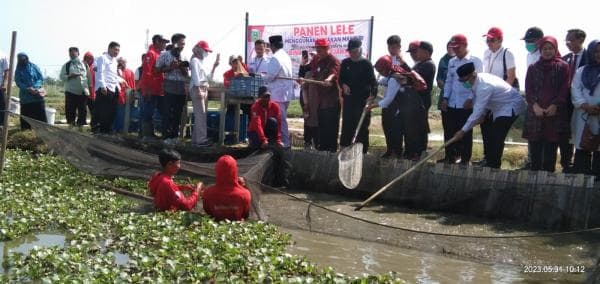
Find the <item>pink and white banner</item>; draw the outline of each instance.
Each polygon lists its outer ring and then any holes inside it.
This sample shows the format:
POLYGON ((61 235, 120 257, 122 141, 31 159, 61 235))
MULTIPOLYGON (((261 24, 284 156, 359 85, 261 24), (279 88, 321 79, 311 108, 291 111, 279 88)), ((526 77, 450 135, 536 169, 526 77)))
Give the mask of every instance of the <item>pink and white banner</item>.
POLYGON ((247 27, 248 31, 248 37, 246 40, 248 54, 247 55, 247 60, 255 56, 254 49, 254 40, 263 39, 266 43, 271 35, 282 35, 284 43, 284 48, 292 59, 294 74, 297 75, 299 65, 301 61, 302 50, 314 51, 314 43, 317 38, 327 38, 330 43, 330 52, 337 57, 340 61, 348 56, 346 49, 348 42, 351 38, 357 37, 361 39, 363 43, 362 45, 363 53, 367 58, 370 53, 371 33, 372 22, 370 18, 366 20, 343 21, 337 22, 313 23, 278 25, 250 25, 247 27))

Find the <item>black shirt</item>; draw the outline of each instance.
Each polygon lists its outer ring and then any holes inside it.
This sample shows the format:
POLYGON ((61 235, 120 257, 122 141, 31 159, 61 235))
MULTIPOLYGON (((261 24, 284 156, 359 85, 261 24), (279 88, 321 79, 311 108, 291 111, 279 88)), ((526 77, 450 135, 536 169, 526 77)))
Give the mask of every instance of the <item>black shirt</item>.
POLYGON ((427 89, 419 92, 423 100, 424 106, 425 104, 426 109, 429 109, 431 102, 431 93, 433 88, 433 84, 435 77, 436 67, 434 62, 430 59, 417 63, 412 69, 417 72, 425 81, 427 85, 427 89))
MULTIPOLYGON (((339 85, 346 84, 350 89, 351 95, 350 97, 356 96, 357 98, 364 99, 377 94, 377 82, 375 76, 373 67, 370 61, 365 58, 362 58, 355 62, 348 57, 341 62, 339 78, 339 85)), ((348 97, 345 93, 343 97, 348 97)))

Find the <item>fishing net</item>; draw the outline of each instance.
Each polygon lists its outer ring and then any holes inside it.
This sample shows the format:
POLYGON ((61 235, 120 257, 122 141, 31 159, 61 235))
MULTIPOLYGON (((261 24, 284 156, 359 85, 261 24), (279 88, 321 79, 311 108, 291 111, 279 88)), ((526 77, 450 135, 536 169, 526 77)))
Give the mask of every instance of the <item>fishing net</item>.
MULTIPOLYGON (((599 256, 600 234, 594 228, 599 226, 600 194, 589 177, 578 175, 535 174, 531 172, 512 173, 487 169, 430 164, 412 174, 380 197, 389 203, 375 203, 358 212, 352 210, 363 199, 414 164, 407 161, 377 159, 370 154, 364 155, 362 177, 356 190, 347 190, 338 179, 338 162, 336 154, 313 151, 286 151, 283 160, 282 153, 272 152, 257 153, 229 148, 228 152, 237 156, 240 174, 246 177, 252 194, 252 217, 280 226, 391 245, 484 262, 504 265, 547 264, 580 264, 592 267, 599 256), (288 162, 291 169, 288 182, 291 186, 285 189, 271 186, 288 162), (557 233, 557 230, 580 230, 577 232, 557 233), (534 249, 542 247, 547 250, 534 249)), ((163 146, 149 146, 113 137, 87 135, 52 126, 26 118, 38 136, 42 138, 54 152, 61 155, 77 168, 95 175, 118 176, 146 179, 160 168, 155 151, 163 146)), ((182 174, 203 177, 214 177, 214 163, 223 151, 213 148, 206 153, 199 154, 200 149, 178 149, 186 161, 182 161, 182 174)))
POLYGON ((356 143, 352 145, 341 150, 338 155, 338 159, 339 167, 338 176, 340 181, 345 187, 349 189, 353 189, 357 187, 360 182, 362 176, 363 154, 363 147, 362 143, 356 143))

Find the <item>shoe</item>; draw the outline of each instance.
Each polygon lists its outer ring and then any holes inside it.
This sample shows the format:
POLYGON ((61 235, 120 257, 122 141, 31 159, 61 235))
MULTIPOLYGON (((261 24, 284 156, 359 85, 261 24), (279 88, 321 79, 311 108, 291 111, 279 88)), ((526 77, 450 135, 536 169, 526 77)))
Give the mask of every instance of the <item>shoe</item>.
POLYGON ((193 143, 194 146, 201 147, 207 147, 212 145, 213 143, 213 142, 209 140, 205 140, 207 141, 204 141, 200 143, 193 143))
POLYGON ((472 162, 471 164, 474 166, 480 166, 485 167, 487 165, 487 161, 484 157, 484 159, 472 162))

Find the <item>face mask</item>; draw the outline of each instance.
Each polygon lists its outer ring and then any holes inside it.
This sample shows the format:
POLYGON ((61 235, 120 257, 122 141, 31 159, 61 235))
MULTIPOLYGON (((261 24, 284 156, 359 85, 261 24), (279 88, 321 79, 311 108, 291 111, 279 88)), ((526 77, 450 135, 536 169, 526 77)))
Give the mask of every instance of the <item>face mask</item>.
POLYGON ((537 49, 537 45, 534 43, 526 43, 526 48, 528 52, 533 52, 537 49))
POLYGON ((468 81, 464 81, 466 82, 462 82, 463 87, 465 87, 467 89, 471 89, 473 85, 468 81))

